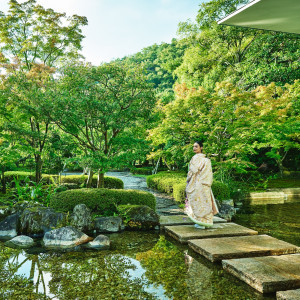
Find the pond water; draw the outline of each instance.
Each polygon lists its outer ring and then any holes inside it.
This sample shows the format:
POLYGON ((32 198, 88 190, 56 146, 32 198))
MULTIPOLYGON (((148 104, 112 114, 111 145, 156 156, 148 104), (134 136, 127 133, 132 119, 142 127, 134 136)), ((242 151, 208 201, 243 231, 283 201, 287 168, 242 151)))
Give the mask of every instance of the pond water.
POLYGON ((0 278, 0 299, 136 299, 231 299, 275 299, 274 296, 263 296, 247 285, 222 270, 221 265, 212 264, 192 251, 157 232, 148 233, 134 232, 124 232, 110 235, 113 247, 111 250, 95 252, 91 251, 62 253, 41 252, 37 247, 29 251, 10 249, 0 244, 1 253, 0 260, 1 273, 0 278))

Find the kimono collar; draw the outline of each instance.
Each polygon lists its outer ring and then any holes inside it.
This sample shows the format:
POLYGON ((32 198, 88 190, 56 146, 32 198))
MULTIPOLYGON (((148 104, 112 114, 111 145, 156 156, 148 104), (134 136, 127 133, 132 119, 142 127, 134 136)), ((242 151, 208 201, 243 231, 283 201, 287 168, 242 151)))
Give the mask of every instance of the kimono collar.
POLYGON ((195 155, 198 155, 203 157, 207 156, 203 153, 198 153, 195 155))

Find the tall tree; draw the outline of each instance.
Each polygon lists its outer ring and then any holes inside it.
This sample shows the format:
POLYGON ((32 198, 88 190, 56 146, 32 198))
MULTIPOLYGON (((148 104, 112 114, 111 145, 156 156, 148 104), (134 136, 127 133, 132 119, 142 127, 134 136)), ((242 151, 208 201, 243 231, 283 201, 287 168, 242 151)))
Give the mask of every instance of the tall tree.
POLYGON ((1 92, 2 96, 1 99, 2 112, 7 122, 7 126, 19 133, 24 139, 34 154, 36 165, 36 181, 41 180, 42 159, 42 155, 49 132, 49 119, 45 118, 40 109, 40 102, 43 96, 45 89, 45 79, 41 84, 41 77, 43 77, 47 68, 56 66, 61 59, 73 59, 79 57, 78 51, 81 49, 81 42, 83 38, 81 27, 87 24, 87 18, 75 15, 68 17, 63 13, 58 13, 50 9, 46 9, 39 5, 37 5, 35 0, 30 0, 20 3, 15 0, 9 1, 9 10, 7 14, 0 12, 0 57, 3 64, 1 66, 7 69, 2 82, 5 85, 1 92), (17 56, 17 67, 13 61, 17 56))
POLYGON ((141 68, 137 67, 133 69, 125 64, 111 63, 96 67, 86 64, 68 65, 61 70, 61 77, 57 87, 53 92, 53 100, 46 105, 49 111, 49 115, 54 123, 65 132, 73 136, 86 154, 82 158, 89 162, 91 168, 98 171, 98 187, 103 187, 103 174, 111 167, 118 165, 118 161, 127 153, 132 152, 138 139, 132 135, 130 128, 135 129, 141 119, 146 120, 155 101, 152 89, 141 68))

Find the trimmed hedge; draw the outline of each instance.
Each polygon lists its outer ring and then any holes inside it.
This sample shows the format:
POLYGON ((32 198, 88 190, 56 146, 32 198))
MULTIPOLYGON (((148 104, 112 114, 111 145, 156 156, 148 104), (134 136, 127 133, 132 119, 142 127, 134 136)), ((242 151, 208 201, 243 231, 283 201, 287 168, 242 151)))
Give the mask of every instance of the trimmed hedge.
POLYGON ((95 189, 81 188, 83 189, 72 190, 68 190, 63 192, 57 193, 52 196, 50 200, 50 206, 59 211, 68 212, 72 212, 74 207, 78 204, 84 204, 88 207, 94 212, 103 213, 108 212, 112 213, 117 212, 117 206, 129 204, 134 205, 146 205, 150 207, 155 210, 156 204, 156 200, 154 196, 150 193, 142 191, 132 190, 108 189, 95 189))
MULTIPOLYGON (((73 183, 79 185, 77 186, 84 185, 84 187, 87 180, 88 176, 89 175, 67 175, 65 176, 61 176, 61 182, 62 184, 69 183, 73 183)), ((104 176, 104 188, 113 189, 122 189, 124 188, 124 184, 122 180, 118 178, 114 177, 112 177, 104 176)), ((92 181, 92 187, 96 187, 97 185, 97 175, 94 175, 92 181)))
MULTIPOLYGON (((14 177, 22 182, 27 177, 32 181, 36 180, 35 179, 35 173, 31 172, 19 171, 7 171, 6 173, 5 171, 5 176, 6 182, 14 183, 14 177)), ((58 175, 42 174, 42 181, 46 184, 50 184, 57 183, 58 181, 58 175)))
POLYGON ((138 168, 132 167, 130 170, 130 171, 132 174, 147 175, 151 175, 152 173, 153 168, 151 167, 144 167, 138 168))
MULTIPOLYGON (((148 187, 164 192, 173 196, 176 201, 184 203, 185 202, 186 174, 182 172, 162 172, 155 175, 149 176, 147 179, 147 183, 148 187)), ((229 187, 225 184, 221 182, 217 181, 213 181, 212 188, 213 193, 216 199, 220 201, 230 199, 230 192, 229 187)))

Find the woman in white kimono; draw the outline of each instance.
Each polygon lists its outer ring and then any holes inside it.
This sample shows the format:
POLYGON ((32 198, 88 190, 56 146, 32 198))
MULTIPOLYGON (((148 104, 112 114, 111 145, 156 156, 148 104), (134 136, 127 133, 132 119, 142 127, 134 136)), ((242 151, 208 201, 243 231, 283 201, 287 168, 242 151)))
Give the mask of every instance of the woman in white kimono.
POLYGON ((213 180, 213 175, 212 170, 211 163, 210 159, 206 158, 206 155, 202 153, 203 146, 202 142, 195 142, 193 146, 193 150, 195 154, 192 158, 189 165, 189 169, 187 177, 186 196, 186 203, 185 212, 194 223, 196 228, 204 229, 207 227, 213 227, 213 216, 218 213, 218 209, 216 203, 211 187, 213 180))

